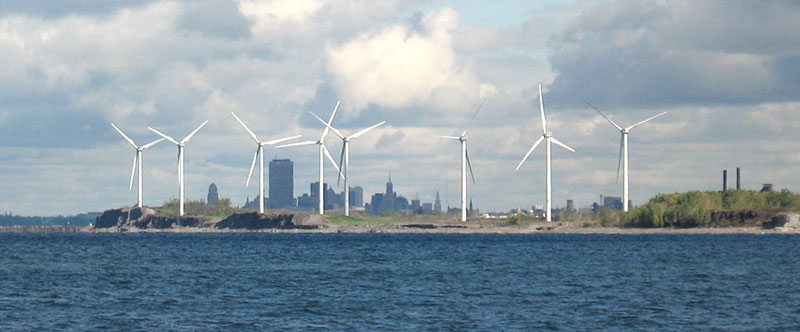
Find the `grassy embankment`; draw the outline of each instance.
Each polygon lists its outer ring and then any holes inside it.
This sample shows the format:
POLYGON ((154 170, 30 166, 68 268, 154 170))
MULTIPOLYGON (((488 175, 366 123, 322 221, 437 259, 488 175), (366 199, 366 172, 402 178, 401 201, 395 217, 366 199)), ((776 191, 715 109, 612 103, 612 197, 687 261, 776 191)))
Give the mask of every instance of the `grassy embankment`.
POLYGON ((691 191, 686 193, 660 194, 652 198, 645 204, 635 208, 627 213, 606 209, 601 210, 597 215, 596 222, 603 226, 642 227, 646 228, 677 227, 685 228, 694 227, 730 227, 757 226, 782 212, 800 211, 800 195, 784 190, 777 192, 763 192, 744 190, 730 190, 725 192, 711 191, 691 191))
MULTIPOLYGON (((184 205, 184 211, 186 216, 199 216, 208 217, 216 219, 224 219, 233 214, 247 211, 242 209, 230 206, 231 202, 229 198, 221 198, 213 205, 209 205, 202 201, 186 201, 184 205)), ((172 199, 174 200, 167 201, 160 207, 153 207, 154 210, 160 215, 173 217, 178 215, 178 199, 172 199)))
POLYGON ((430 215, 417 215, 412 213, 400 212, 393 213, 385 216, 375 216, 369 213, 362 211, 351 211, 351 216, 349 217, 336 213, 326 213, 324 217, 326 221, 333 224, 346 225, 380 225, 406 223, 417 223, 441 221, 441 217, 430 215))

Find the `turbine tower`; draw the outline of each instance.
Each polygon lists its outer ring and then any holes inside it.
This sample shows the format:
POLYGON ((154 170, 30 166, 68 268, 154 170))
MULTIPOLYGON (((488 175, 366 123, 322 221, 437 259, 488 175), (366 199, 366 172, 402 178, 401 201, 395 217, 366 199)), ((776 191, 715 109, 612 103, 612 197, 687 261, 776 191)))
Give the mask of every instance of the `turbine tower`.
POLYGON ((321 122, 337 136, 343 141, 340 158, 339 167, 339 177, 337 181, 338 186, 338 181, 344 178, 344 210, 345 216, 350 216, 349 199, 349 187, 347 178, 348 176, 350 155, 349 148, 349 144, 351 140, 357 138, 373 129, 386 123, 386 121, 383 121, 370 127, 364 129, 349 136, 345 136, 335 128, 312 112, 312 115, 321 122))
POLYGON ((543 134, 533 145, 516 168, 517 172, 530 155, 542 141, 545 141, 546 153, 546 222, 552 222, 552 192, 551 159, 551 142, 559 146, 572 152, 576 151, 554 137, 551 132, 547 131, 547 124, 543 104, 541 84, 539 86, 540 113, 541 114, 542 128, 543 134))
POLYGON ((631 126, 624 128, 612 120, 592 105, 587 102, 587 104, 612 124, 621 133, 620 152, 618 163, 617 176, 617 182, 619 181, 620 163, 622 167, 623 181, 623 211, 626 212, 629 210, 628 204, 629 198, 629 187, 628 168, 629 164, 628 159, 628 136, 631 130, 636 127, 649 121, 668 113, 667 111, 658 114, 645 120, 639 122, 631 126))
POLYGON ((337 100, 337 103, 324 130, 318 141, 307 141, 277 146, 277 148, 281 148, 310 145, 318 144, 319 154, 319 182, 318 195, 319 203, 318 207, 320 216, 324 214, 324 167, 323 161, 325 157, 330 161, 335 169, 339 172, 339 169, 335 161, 324 144, 324 139, 328 132, 330 124, 331 124, 341 102, 337 100))
POLYGON ((257 144, 257 148, 254 154, 250 169, 246 183, 246 187, 248 187, 250 182, 257 158, 259 159, 259 213, 264 214, 264 162, 263 149, 265 145, 272 145, 297 138, 301 137, 303 135, 299 135, 267 141, 261 141, 235 113, 231 112, 232 116, 239 122, 249 135, 257 144))
POLYGON ((133 160, 133 164, 131 174, 129 187, 129 191, 132 190, 133 181, 135 175, 138 175, 138 183, 137 204, 139 208, 143 207, 143 203, 142 174, 142 151, 164 140, 163 138, 152 142, 147 144, 140 147, 135 144, 134 141, 124 134, 118 127, 111 123, 111 125, 132 147, 136 150, 135 155, 133 160), (138 168, 138 174, 136 172, 138 168))
POLYGON ((442 138, 460 141, 461 145, 461 217, 461 221, 464 222, 467 220, 467 181, 466 172, 468 167, 474 184, 475 182, 474 175, 469 157, 466 143, 467 141, 467 131, 470 125, 482 107, 485 99, 480 105, 469 121, 463 132, 458 136, 435 136, 442 138))
POLYGON ((148 129, 172 143, 178 147, 178 163, 177 170, 178 174, 179 196, 179 216, 183 216, 185 212, 184 209, 184 170, 183 163, 184 159, 183 150, 186 143, 204 126, 208 123, 208 119, 188 135, 182 141, 177 141, 171 137, 164 134, 150 127, 148 129))

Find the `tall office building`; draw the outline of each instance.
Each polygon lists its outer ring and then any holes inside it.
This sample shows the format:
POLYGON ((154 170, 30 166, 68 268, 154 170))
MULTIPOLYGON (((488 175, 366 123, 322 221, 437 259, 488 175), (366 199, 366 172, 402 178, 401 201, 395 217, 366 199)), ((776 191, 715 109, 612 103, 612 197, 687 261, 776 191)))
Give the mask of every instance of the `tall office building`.
POLYGON ((363 207, 364 205, 363 192, 363 188, 359 186, 355 186, 357 187, 350 187, 349 192, 349 201, 350 207, 363 207))
POLYGON ((219 197, 218 195, 218 191, 217 186, 213 182, 209 187, 207 197, 207 204, 210 205, 215 205, 219 197))
POLYGON ((281 208, 293 208, 296 206, 294 198, 293 179, 293 162, 288 159, 275 159, 269 162, 269 193, 268 208, 278 209, 281 208))
POLYGON ((442 208, 440 200, 439 192, 437 190, 436 197, 433 209, 434 212, 441 212, 442 210, 442 208))

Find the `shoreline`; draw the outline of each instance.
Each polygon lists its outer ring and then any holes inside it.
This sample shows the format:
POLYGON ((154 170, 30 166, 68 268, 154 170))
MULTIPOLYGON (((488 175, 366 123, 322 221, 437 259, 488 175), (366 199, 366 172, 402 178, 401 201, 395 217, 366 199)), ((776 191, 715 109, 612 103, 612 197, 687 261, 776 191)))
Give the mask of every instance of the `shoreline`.
POLYGON ((678 235, 749 234, 756 235, 779 234, 800 234, 800 229, 793 227, 781 227, 773 229, 766 229, 758 227, 691 228, 633 228, 611 227, 583 227, 574 224, 560 223, 537 223, 525 226, 506 226, 475 224, 457 224, 453 223, 441 224, 420 224, 412 223, 406 224, 399 223, 395 224, 360 225, 342 224, 329 224, 319 225, 319 228, 275 228, 253 229, 222 229, 210 227, 182 227, 162 229, 116 228, 71 227, 49 226, 0 226, 0 233, 105 233, 120 234, 129 233, 133 234, 144 233, 260 233, 315 234, 363 234, 367 233, 390 234, 575 234, 640 235, 678 235))

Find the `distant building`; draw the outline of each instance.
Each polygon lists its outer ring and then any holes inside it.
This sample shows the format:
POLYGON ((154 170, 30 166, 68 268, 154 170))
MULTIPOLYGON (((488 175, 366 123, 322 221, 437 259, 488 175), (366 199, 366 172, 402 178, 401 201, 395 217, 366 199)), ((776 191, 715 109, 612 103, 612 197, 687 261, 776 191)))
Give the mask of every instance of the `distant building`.
POLYGON ((393 184, 390 176, 386 186, 386 193, 375 193, 372 197, 369 211, 373 214, 378 215, 382 215, 392 211, 404 211, 408 210, 409 204, 407 199, 397 194, 393 189, 393 184))
POLYGON ((422 211, 421 202, 419 199, 413 199, 411 203, 410 209, 415 212, 420 212, 422 211))
POLYGON ((442 206, 441 204, 439 192, 437 190, 436 197, 433 208, 433 212, 440 213, 442 210, 442 206))
POLYGON ((294 198, 294 193, 293 162, 288 159, 275 159, 269 162, 269 198, 267 208, 276 209, 293 208, 297 206, 294 198))
POLYGON ((384 194, 380 193, 375 193, 371 198, 370 207, 369 211, 373 214, 378 215, 381 213, 380 208, 382 204, 384 198, 384 194))
POLYGON ((766 184, 763 184, 762 189, 761 188, 760 192, 772 192, 773 190, 773 185, 768 183, 764 183, 766 184))
POLYGON ((623 209, 623 205, 622 198, 620 197, 604 196, 603 199, 603 206, 618 210, 622 210, 623 209))
POLYGON ((318 203, 317 196, 311 196, 305 193, 301 196, 297 196, 297 208, 300 210, 312 211, 318 209, 318 203))
MULTIPOLYGON (((303 210, 314 211, 318 210, 319 198, 318 199, 319 191, 319 182, 314 182, 310 184, 310 194, 304 194, 297 198, 297 205, 298 209, 303 210)), ((327 183, 323 183, 323 207, 326 209, 333 209, 334 205, 340 208, 344 205, 339 201, 343 201, 343 196, 337 194, 331 189, 329 187, 327 183)))
MULTIPOLYGON (((242 207, 242 209, 257 209, 258 207, 258 202, 259 196, 257 196, 251 201, 248 196, 246 203, 242 207)), ((268 206, 268 198, 265 198, 264 203, 265 206, 268 206)))
POLYGON ((364 205, 363 192, 363 188, 359 186, 355 186, 357 187, 350 187, 349 190, 349 203, 351 208, 354 207, 363 207, 364 205))
POLYGON ((326 210, 344 210, 344 192, 338 194, 329 186, 325 192, 324 202, 324 206, 326 210))
POLYGON ((422 211, 425 212, 432 212, 433 210, 433 204, 431 203, 423 203, 422 206, 422 211))
POLYGON ((215 205, 219 198, 217 187, 213 182, 209 187, 207 197, 207 204, 211 205, 215 205))
POLYGON ((574 200, 570 199, 567 200, 566 209, 568 211, 575 211, 574 200))

